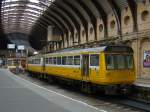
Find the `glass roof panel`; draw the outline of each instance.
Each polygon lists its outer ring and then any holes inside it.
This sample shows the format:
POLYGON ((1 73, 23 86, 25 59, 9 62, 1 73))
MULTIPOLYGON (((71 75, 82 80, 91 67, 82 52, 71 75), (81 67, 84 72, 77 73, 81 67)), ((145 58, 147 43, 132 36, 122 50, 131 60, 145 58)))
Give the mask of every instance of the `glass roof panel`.
POLYGON ((4 28, 6 33, 9 33, 6 31, 12 32, 18 30, 18 32, 23 31, 23 28, 25 28, 26 30, 27 26, 29 30, 31 29, 34 24, 35 24, 37 20, 43 12, 44 11, 51 5, 51 3, 55 1, 56 0, 3 0, 2 2, 2 6, 1 15, 2 13, 1 20, 2 18, 4 28))

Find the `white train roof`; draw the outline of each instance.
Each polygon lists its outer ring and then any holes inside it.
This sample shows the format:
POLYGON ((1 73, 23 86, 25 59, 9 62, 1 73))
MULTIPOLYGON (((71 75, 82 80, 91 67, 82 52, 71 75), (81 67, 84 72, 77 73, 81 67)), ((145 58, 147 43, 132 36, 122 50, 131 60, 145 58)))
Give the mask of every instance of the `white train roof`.
POLYGON ((86 53, 91 52, 99 53, 103 51, 104 51, 107 46, 103 46, 103 47, 89 48, 85 49, 81 49, 75 50, 65 51, 53 53, 46 54, 45 56, 50 55, 64 54, 72 54, 76 53, 76 54, 80 53, 84 53, 88 52, 86 53))
POLYGON ((72 50, 72 49, 68 51, 68 49, 66 50, 58 51, 54 53, 50 53, 42 55, 38 55, 30 57, 32 58, 40 58, 44 56, 48 56, 59 55, 64 55, 68 54, 66 55, 71 54, 69 55, 75 54, 90 53, 99 53, 104 51, 107 52, 129 52, 133 53, 133 52, 132 48, 131 48, 127 46, 117 45, 119 46, 113 45, 109 46, 104 46, 92 48, 80 49, 72 50))

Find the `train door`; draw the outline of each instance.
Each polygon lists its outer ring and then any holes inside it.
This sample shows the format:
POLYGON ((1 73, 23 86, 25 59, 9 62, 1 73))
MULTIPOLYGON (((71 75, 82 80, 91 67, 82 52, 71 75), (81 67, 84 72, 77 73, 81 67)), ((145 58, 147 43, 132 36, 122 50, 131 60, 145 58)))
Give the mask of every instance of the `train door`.
POLYGON ((41 58, 41 62, 42 72, 46 71, 45 70, 45 58, 41 58))
POLYGON ((82 70, 81 68, 82 80, 85 81, 89 81, 89 54, 86 54, 82 55, 82 70))

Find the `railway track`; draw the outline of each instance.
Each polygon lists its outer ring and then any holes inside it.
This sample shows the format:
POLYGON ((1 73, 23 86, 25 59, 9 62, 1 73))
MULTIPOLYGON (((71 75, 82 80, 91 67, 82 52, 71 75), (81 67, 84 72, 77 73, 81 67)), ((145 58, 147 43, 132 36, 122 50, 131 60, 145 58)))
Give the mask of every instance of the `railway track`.
POLYGON ((127 99, 123 99, 119 101, 119 103, 125 105, 139 109, 147 112, 150 112, 150 103, 142 101, 137 100, 132 98, 125 98, 127 99))
MULTIPOLYGON (((116 103, 117 104, 123 105, 129 107, 131 107, 137 110, 139 110, 145 112, 150 112, 150 103, 148 102, 143 101, 128 97, 120 96, 119 97, 117 96, 114 97, 110 96, 106 96, 102 98, 104 99, 103 100, 116 103)), ((101 96, 100 99, 102 99, 101 96)))
MULTIPOLYGON (((136 99, 131 98, 122 96, 113 96, 103 95, 101 96, 93 94, 95 95, 88 95, 85 94, 81 96, 88 97, 88 100, 92 99, 93 99, 97 100, 98 98, 98 102, 96 101, 98 103, 93 103, 93 104, 90 102, 91 105, 97 107, 102 108, 100 107, 108 108, 112 108, 110 112, 150 112, 150 103, 136 100, 136 99)), ((31 81, 34 82, 38 83, 36 84, 42 83, 43 87, 46 87, 47 88, 49 84, 46 81, 46 83, 40 80, 37 81, 37 79, 26 76, 26 77, 22 75, 21 77, 31 81)), ((62 90, 64 91, 65 90, 70 92, 71 93, 77 94, 81 95, 81 92, 79 90, 75 90, 72 88, 73 89, 68 89, 68 87, 66 87, 59 85, 62 90)), ((56 85, 54 84, 54 86, 58 86, 56 85)), ((58 91, 59 91, 59 90, 55 90, 58 91)), ((86 102, 89 103, 88 101, 86 102)))

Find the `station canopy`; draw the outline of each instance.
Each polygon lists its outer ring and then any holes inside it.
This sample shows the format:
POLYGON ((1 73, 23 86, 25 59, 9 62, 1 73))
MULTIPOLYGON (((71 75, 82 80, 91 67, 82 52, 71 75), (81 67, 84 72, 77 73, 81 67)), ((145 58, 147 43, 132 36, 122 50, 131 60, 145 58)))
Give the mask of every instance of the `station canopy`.
POLYGON ((42 14, 55 0, 3 0, 2 3, 1 12, 1 16, 3 28, 5 33, 7 34, 11 33, 16 32, 22 33, 29 34, 31 30, 33 25, 35 24, 37 20, 42 14))

